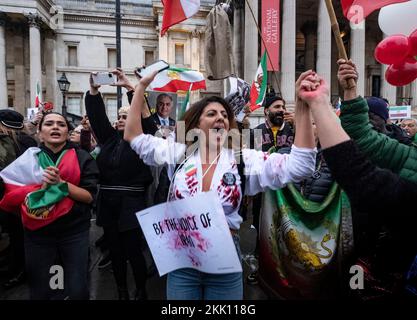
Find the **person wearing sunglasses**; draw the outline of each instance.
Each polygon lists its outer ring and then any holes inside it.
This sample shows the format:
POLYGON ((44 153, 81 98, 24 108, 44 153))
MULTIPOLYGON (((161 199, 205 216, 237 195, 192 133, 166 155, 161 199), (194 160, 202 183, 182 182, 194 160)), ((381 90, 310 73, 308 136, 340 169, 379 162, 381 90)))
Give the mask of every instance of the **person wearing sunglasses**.
MULTIPOLYGON (((95 86, 90 76, 90 90, 86 93, 85 104, 89 121, 101 150, 97 157, 97 162, 100 172, 100 188, 97 203, 97 225, 102 226, 104 230, 104 237, 109 246, 110 255, 113 271, 119 294, 119 299, 126 300, 130 299, 127 284, 127 260, 129 260, 134 276, 136 287, 136 299, 146 299, 145 285, 146 283, 147 269, 144 257, 141 250, 142 242, 141 230, 136 217, 135 213, 146 208, 146 192, 153 179, 149 168, 130 147, 129 143, 123 140, 123 136, 128 112, 130 107, 123 107, 118 110, 118 118, 115 129, 111 124, 106 114, 106 110, 102 96, 98 90, 100 86, 95 86)), ((117 86, 125 87, 128 91, 133 91, 133 86, 120 68, 112 71, 118 78, 117 86)), ((143 125, 150 130, 149 134, 154 134, 157 129, 152 119, 143 119, 143 125)))

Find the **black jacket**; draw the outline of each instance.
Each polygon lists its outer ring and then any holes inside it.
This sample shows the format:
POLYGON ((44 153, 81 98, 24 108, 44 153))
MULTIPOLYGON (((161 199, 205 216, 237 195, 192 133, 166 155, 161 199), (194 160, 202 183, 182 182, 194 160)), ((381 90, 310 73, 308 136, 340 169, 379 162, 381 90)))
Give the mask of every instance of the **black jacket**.
MULTIPOLYGON (((307 199, 314 202, 321 203, 325 200, 333 184, 334 180, 332 176, 331 172, 327 165, 325 160, 321 149, 319 149, 316 158, 316 162, 315 171, 310 178, 304 180, 300 182, 294 184, 297 190, 307 199)), ((281 149, 277 152, 285 154, 285 153, 290 154, 291 148, 286 147, 281 149)))
MULTIPOLYGON (((120 232, 139 227, 135 213, 140 209, 145 207, 142 199, 139 203, 133 199, 139 199, 137 193, 128 191, 104 191, 102 186, 112 186, 145 189, 151 184, 153 180, 151 172, 149 168, 131 148, 129 143, 123 139, 123 132, 120 132, 111 126, 105 111, 105 107, 101 94, 95 95, 91 95, 87 91, 85 99, 86 110, 90 121, 91 126, 100 146, 101 150, 97 158, 97 162, 100 172, 100 192, 97 203, 97 224, 104 227, 118 224, 120 232), (113 206, 108 202, 109 198, 113 204, 121 202, 119 205, 113 206)), ((157 129, 153 121, 150 117, 146 119, 142 119, 142 125, 145 133, 154 134, 157 129)), ((132 92, 127 94, 130 102, 132 98, 132 92)))
MULTIPOLYGON (((153 113, 151 117, 157 126, 160 126, 161 125, 160 120, 157 113, 153 113)), ((174 119, 170 118, 169 119, 169 126, 170 126, 174 127, 176 123, 174 119)))
MULTIPOLYGON (((389 231, 389 239, 380 241, 376 253, 380 268, 392 271, 405 272, 409 267, 417 251, 417 243, 415 235, 415 227, 417 223, 417 217, 415 210, 417 195, 417 185, 414 183, 400 177, 389 170, 378 168, 361 154, 354 141, 348 141, 324 150, 324 156, 334 178, 345 191, 349 197, 351 204, 361 212, 367 212, 367 217, 357 217, 353 211, 353 228, 354 234, 368 230, 358 230, 361 226, 354 222, 364 218, 369 219, 371 225, 376 225, 389 231)), ((358 243, 355 236, 355 246, 369 246, 369 243, 358 243)))
MULTIPOLYGON (((101 150, 97 158, 97 163, 100 170, 100 184, 105 185, 136 187, 147 187, 152 181, 152 176, 148 166, 146 166, 136 153, 131 149, 130 144, 123 139, 123 132, 119 132, 111 126, 105 111, 105 107, 101 94, 95 95, 91 95, 87 91, 85 99, 86 110, 91 126, 100 146, 101 150)), ((144 131, 149 128, 148 123, 153 121, 147 120, 143 120, 144 131)))
MULTIPOLYGON (((87 204, 74 201, 74 204, 70 212, 51 223, 39 229, 33 231, 25 228, 27 236, 49 236, 75 234, 89 229, 91 216, 91 204, 87 204)), ((72 148, 75 149, 81 173, 79 187, 85 189, 94 197, 96 193, 99 174, 98 168, 96 162, 89 153, 81 149, 77 146, 69 142, 68 142, 62 150, 57 153, 54 153, 41 143, 40 148, 48 154, 52 161, 56 162, 59 157, 64 150, 72 148)))
POLYGON ((274 137, 273 132, 267 123, 259 124, 255 129, 262 129, 262 141, 257 141, 255 136, 255 142, 254 140, 256 146, 262 144, 262 151, 267 152, 270 148, 275 146, 279 148, 284 147, 291 147, 294 141, 294 131, 289 123, 285 122, 285 125, 283 129, 277 132, 276 143, 274 143, 274 137))
POLYGON ((412 140, 411 138, 407 136, 406 132, 399 127, 398 125, 394 124, 388 124, 384 127, 386 127, 386 135, 391 138, 394 139, 398 140, 399 142, 403 144, 410 145, 412 144, 412 140))

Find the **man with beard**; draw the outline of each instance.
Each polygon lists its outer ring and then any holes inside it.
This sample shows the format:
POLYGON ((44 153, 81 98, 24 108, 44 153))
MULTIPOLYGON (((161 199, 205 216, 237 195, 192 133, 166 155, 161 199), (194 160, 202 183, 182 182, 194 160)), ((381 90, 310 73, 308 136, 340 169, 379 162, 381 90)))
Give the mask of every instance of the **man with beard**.
MULTIPOLYGON (((267 152, 272 148, 279 149, 283 147, 291 147, 294 140, 294 133, 293 124, 294 114, 286 111, 285 100, 281 97, 276 95, 266 96, 264 104, 265 123, 261 124, 254 129, 262 129, 262 141, 255 141, 255 146, 262 145, 262 151, 267 152)), ((257 194, 253 199, 253 225, 258 233, 259 227, 259 219, 262 201, 262 194, 257 194)), ((253 284, 257 284, 257 272, 253 272, 247 276, 247 282, 253 284)), ((258 257, 258 251, 259 240, 257 237, 255 252, 256 259, 258 257)))
MULTIPOLYGON (((272 96, 266 97, 264 105, 265 123, 259 125, 255 129, 262 129, 262 151, 267 152, 273 147, 277 149, 284 147, 290 147, 294 140, 294 131, 292 125, 292 120, 293 118, 290 113, 286 111, 285 100, 279 96, 276 95, 272 96)), ((256 144, 259 145, 258 140, 256 144)))

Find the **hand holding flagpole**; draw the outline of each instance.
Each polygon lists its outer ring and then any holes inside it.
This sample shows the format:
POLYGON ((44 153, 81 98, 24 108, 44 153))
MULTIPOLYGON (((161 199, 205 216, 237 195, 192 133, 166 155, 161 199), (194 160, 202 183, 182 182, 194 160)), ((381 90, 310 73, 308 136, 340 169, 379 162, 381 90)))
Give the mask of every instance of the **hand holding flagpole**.
MULTIPOLYGON (((349 60, 347 56, 346 49, 345 49, 341 35, 339 25, 336 16, 332 2, 332 0, 325 0, 326 5, 329 16, 331 23, 332 30, 334 35, 338 50, 340 58, 341 58, 347 61, 349 60)), ((356 84, 354 80, 349 78, 348 82, 349 88, 352 88, 356 86, 356 84)))

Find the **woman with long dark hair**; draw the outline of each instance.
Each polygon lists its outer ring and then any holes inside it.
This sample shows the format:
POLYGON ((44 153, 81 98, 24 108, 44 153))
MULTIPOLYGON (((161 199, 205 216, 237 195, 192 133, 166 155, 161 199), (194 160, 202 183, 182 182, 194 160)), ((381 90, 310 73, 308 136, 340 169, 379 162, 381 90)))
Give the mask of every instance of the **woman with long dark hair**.
POLYGON ((88 278, 88 257, 90 218, 90 207, 95 193, 99 173, 95 162, 87 152, 76 147, 68 141, 69 123, 60 113, 51 112, 44 115, 39 124, 39 137, 42 142, 39 148, 35 147, 29 149, 3 170, 0 173, 5 185, 5 193, 0 203, 0 208, 7 212, 20 212, 24 228, 26 269, 29 282, 31 299, 89 299, 88 278))
MULTIPOLYGON (((242 197, 242 181, 245 180, 245 193, 251 196, 268 188, 277 189, 292 181, 298 181, 311 175, 314 169, 316 154, 310 114, 303 106, 297 106, 298 128, 294 147, 289 155, 276 154, 268 155, 260 151, 243 149, 241 153, 245 168, 245 176, 241 176, 238 169, 236 153, 240 145, 240 140, 235 139, 239 134, 232 110, 224 99, 217 97, 205 98, 194 104, 184 115, 186 140, 181 143, 173 141, 171 137, 164 139, 144 134, 140 123, 141 111, 144 106, 143 93, 156 74, 141 79, 136 89, 127 121, 124 137, 146 164, 157 166, 168 165, 168 174, 171 180, 169 201, 192 197, 201 192, 216 190, 218 195, 238 253, 240 252, 238 231, 243 218, 238 214, 242 197), (187 158, 182 157, 187 150, 187 158)), ((169 273, 167 283, 167 299, 243 299, 242 273, 214 274, 205 273, 194 269, 184 268, 169 273)))

